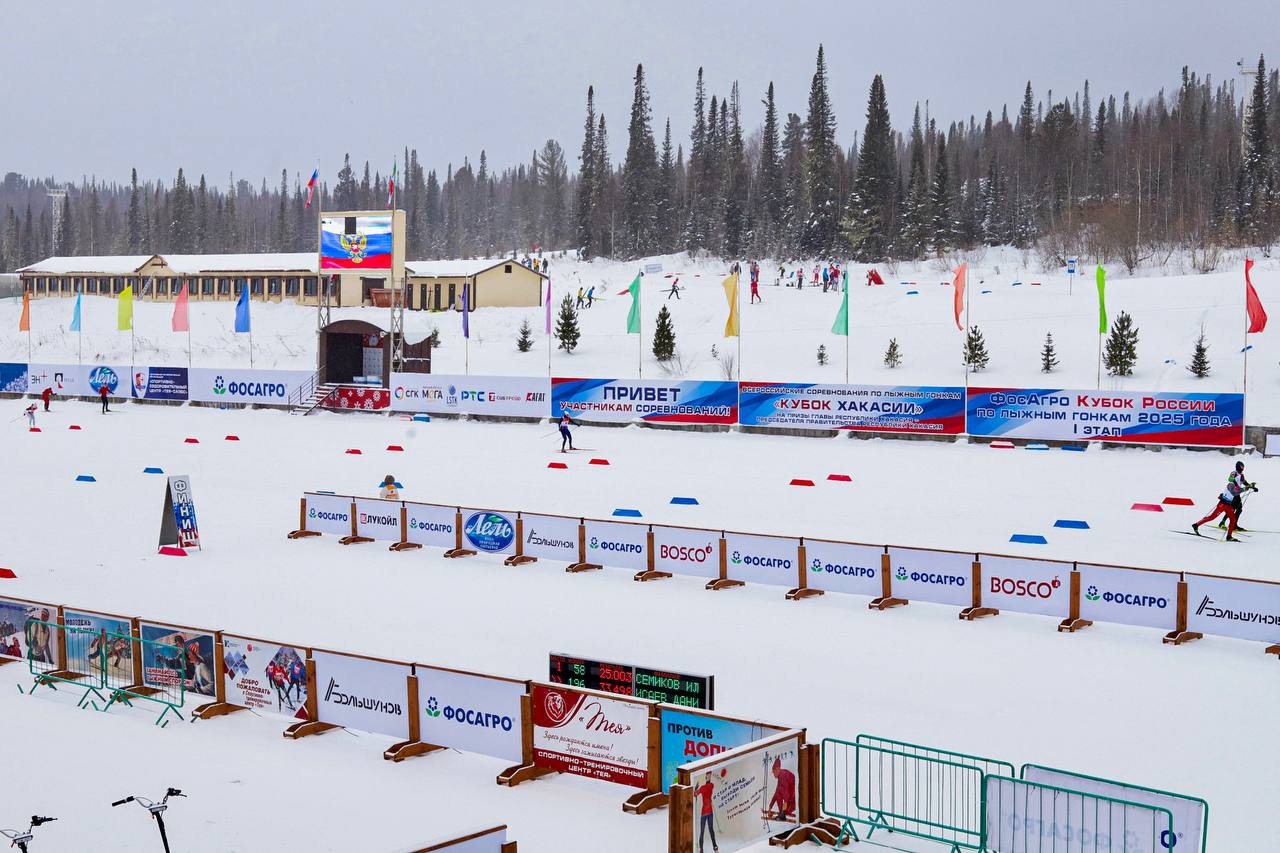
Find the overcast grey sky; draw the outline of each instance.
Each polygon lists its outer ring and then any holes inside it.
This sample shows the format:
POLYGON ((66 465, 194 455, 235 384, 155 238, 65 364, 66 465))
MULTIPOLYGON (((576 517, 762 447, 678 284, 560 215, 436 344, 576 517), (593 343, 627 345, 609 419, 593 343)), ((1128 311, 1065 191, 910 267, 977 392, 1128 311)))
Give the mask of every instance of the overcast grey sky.
POLYGON ((1280 31, 1275 0, 1074 0, 1068 4, 1027 0, 907 0, 786 2, 522 0, 335 2, 328 0, 221 0, 193 3, 153 0, 5 0, 3 51, 8 80, 0 107, 0 170, 77 180, 83 173, 123 181, 134 164, 144 176, 171 179, 178 166, 222 184, 231 170, 255 183, 277 181, 281 167, 307 176, 317 161, 330 184, 345 152, 385 173, 404 144, 417 148, 424 165, 441 170, 485 148, 494 167, 524 160, 549 137, 559 139, 575 169, 587 84, 595 84, 598 108, 607 114, 615 160, 623 154, 635 63, 646 65, 657 134, 668 115, 677 141, 687 138, 696 69, 704 65, 709 92, 725 96, 734 78, 740 82, 749 131, 762 121, 760 99, 773 79, 781 111, 804 113, 818 42, 825 43, 840 142, 847 147, 862 127, 868 87, 875 72, 884 74, 894 126, 906 126, 914 103, 930 99, 933 115, 948 121, 1019 105, 1025 81, 1031 78, 1037 99, 1075 92, 1088 77, 1094 95, 1130 91, 1138 98, 1176 86, 1182 64, 1218 79, 1236 74, 1235 59, 1280 61, 1280 31))

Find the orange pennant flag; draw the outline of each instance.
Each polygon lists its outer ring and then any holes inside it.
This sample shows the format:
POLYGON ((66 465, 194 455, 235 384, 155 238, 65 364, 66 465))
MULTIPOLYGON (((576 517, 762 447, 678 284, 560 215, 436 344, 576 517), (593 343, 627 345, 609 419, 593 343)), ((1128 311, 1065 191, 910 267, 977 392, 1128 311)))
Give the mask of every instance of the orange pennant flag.
POLYGON ((23 302, 19 326, 19 331, 30 332, 30 295, 29 291, 24 290, 23 295, 23 302))
POLYGON ((955 320, 958 330, 965 331, 960 319, 964 306, 965 292, 967 281, 967 263, 963 263, 956 270, 953 282, 954 288, 954 308, 955 320))

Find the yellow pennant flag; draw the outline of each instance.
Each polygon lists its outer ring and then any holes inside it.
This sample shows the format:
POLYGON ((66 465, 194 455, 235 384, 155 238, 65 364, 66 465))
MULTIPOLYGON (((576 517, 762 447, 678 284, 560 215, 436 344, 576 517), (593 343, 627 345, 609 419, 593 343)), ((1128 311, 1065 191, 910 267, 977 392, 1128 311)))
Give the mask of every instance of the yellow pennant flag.
POLYGON ((738 310, 739 296, 739 273, 734 273, 723 281, 723 286, 729 306, 729 312, 724 334, 725 337, 739 337, 739 314, 738 310))
POLYGON ((131 330, 133 327, 133 294, 132 285, 129 283, 117 297, 118 306, 118 331, 131 330))

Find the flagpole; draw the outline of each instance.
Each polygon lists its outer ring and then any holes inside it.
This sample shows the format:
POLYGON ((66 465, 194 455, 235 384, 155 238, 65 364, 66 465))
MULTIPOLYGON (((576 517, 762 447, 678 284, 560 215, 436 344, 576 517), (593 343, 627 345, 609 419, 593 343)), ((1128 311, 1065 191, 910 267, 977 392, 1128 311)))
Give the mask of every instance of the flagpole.
POLYGON ((1243 452, 1247 439, 1247 375, 1249 346, 1248 341, 1248 336, 1250 325, 1248 306, 1248 261, 1246 258, 1245 318, 1242 353, 1244 357, 1243 362, 1242 389, 1242 440, 1241 449, 1243 452))
POLYGON ((637 312, 637 317, 639 322, 637 354, 638 358, 638 378, 643 378, 643 369, 642 365, 643 353, 643 331, 642 308, 642 284, 643 274, 642 270, 638 278, 639 282, 635 299, 637 312))
POLYGON ((546 318, 545 331, 547 342, 548 370, 548 377, 550 378, 552 374, 552 337, 550 323, 550 316, 552 300, 552 284, 551 279, 548 275, 546 294, 547 304, 544 309, 546 318))
POLYGON ((738 322, 737 336, 738 362, 738 380, 742 381, 742 350, 743 324, 741 310, 741 299, 740 274, 735 274, 735 288, 736 310, 738 322))
POLYGON ((846 314, 845 315, 846 324, 845 335, 846 345, 845 384, 849 385, 850 363, 850 346, 849 341, 850 333, 848 275, 850 261, 846 259, 846 264, 843 273, 843 294, 846 314))

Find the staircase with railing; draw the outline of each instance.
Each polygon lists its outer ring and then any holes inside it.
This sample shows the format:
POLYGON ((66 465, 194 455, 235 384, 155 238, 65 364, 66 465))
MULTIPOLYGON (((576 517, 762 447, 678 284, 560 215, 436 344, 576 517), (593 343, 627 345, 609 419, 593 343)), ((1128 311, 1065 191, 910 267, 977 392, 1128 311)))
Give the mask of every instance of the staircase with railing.
POLYGON ((289 394, 288 402, 291 407, 291 414, 307 416, 322 406, 340 385, 336 383, 323 383, 319 382, 320 372, 316 371, 289 394))

